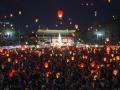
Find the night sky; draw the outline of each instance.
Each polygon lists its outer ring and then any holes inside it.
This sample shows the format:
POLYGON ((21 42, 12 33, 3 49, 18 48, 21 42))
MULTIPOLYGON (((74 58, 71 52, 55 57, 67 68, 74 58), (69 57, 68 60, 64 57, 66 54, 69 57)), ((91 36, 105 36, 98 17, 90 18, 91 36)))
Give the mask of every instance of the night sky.
POLYGON ((87 29, 90 26, 95 23, 104 22, 112 18, 112 16, 118 17, 119 15, 120 17, 120 0, 111 0, 110 4, 108 1, 109 0, 0 0, 0 21, 2 22, 6 21, 7 22, 13 23, 16 27, 18 31, 19 30, 22 32, 28 32, 37 30, 38 26, 40 28, 45 28, 56 29, 62 28, 65 29, 72 29, 74 26, 74 24, 78 24, 80 25, 80 29, 83 30, 87 29), (58 19, 57 12, 60 8, 61 9, 64 11, 63 21, 63 25, 59 25, 59 21, 58 19), (37 23, 35 23, 35 19, 37 18, 40 21, 37 23), (19 10, 20 11, 22 11, 22 15, 18 15, 19 10), (10 18, 10 13, 14 14, 12 18, 10 18), (95 11, 97 12, 97 16, 95 16, 95 11), (69 24, 69 22, 72 22, 72 25, 69 24), (56 28, 56 23, 59 26, 56 28), (30 27, 26 28, 26 26, 27 25, 30 27), (4 18, 5 15, 8 18, 4 18))

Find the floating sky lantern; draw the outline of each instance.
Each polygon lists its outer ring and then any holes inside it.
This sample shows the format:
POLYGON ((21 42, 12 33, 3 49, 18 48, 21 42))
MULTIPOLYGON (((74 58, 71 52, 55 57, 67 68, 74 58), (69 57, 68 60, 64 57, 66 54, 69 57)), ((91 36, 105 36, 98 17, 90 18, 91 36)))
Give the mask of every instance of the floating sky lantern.
POLYGON ((13 77, 13 73, 11 72, 9 72, 9 77, 12 78, 13 77))
POLYGON ((84 69, 84 63, 80 63, 79 67, 82 69, 83 67, 84 69))
POLYGON ((111 50, 110 46, 107 46, 106 49, 107 54, 110 54, 110 48, 111 50))
POLYGON ((25 45, 21 45, 20 48, 23 52, 25 49, 25 45))
POLYGON ((103 61, 106 62, 107 60, 106 56, 105 58, 104 56, 103 61))
POLYGON ((76 59, 75 58, 73 55, 71 58, 72 61, 76 59))
POLYGON ((25 57, 23 56, 25 55, 21 54, 21 58, 25 57))
POLYGON ((60 73, 58 73, 60 72, 56 73, 56 78, 58 79, 60 77, 60 73))
POLYGON ((47 69, 49 66, 48 62, 47 61, 44 63, 44 67, 47 69))
POLYGON ((16 71, 14 70, 16 69, 12 69, 9 73, 9 77, 12 78, 14 75, 16 71))
POLYGON ((106 42, 109 42, 110 40, 108 36, 106 39, 106 42))
POLYGON ((85 60, 89 59, 87 58, 89 57, 85 55, 84 54, 82 58, 85 60))
POLYGON ((61 20, 62 18, 64 13, 63 10, 62 11, 61 9, 57 11, 58 16, 61 20))
POLYGON ((100 67, 99 63, 98 65, 97 63, 96 68, 99 69, 100 67))
POLYGON ((7 56, 8 57, 9 57, 9 53, 5 55, 7 56))
POLYGON ((95 66, 95 62, 94 61, 90 63, 90 65, 93 69, 95 66))
POLYGON ((120 57, 118 56, 116 56, 116 60, 120 60, 120 57))
POLYGON ((45 75, 45 77, 49 77, 49 72, 46 72, 45 75))
POLYGON ((69 51, 70 56, 72 53, 72 51, 69 51))
POLYGON ((96 75, 94 75, 93 80, 96 80, 98 76, 96 75))
POLYGON ((75 28, 76 30, 80 27, 79 26, 78 24, 75 24, 75 28))
POLYGON ((106 67, 109 68, 110 66, 110 64, 107 64, 106 67))
POLYGON ((15 73, 15 69, 10 70, 13 72, 11 73, 15 73))
POLYGON ((113 75, 115 75, 115 76, 120 72, 116 69, 113 70, 113 75))
POLYGON ((107 46, 106 49, 108 51, 110 51, 110 46, 107 46))
POLYGON ((42 54, 44 54, 45 53, 43 48, 42 50, 42 54))
POLYGON ((108 0, 108 3, 111 3, 111 0, 108 0))
POLYGON ((11 58, 8 58, 8 62, 11 62, 11 58))
POLYGON ((18 59, 15 59, 15 63, 17 64, 18 63, 18 59))
POLYGON ((72 36, 75 37, 75 33, 72 33, 72 36))
POLYGON ((42 55, 41 50, 38 54, 39 57, 42 55))
POLYGON ((114 54, 111 54, 111 57, 114 57, 114 54))

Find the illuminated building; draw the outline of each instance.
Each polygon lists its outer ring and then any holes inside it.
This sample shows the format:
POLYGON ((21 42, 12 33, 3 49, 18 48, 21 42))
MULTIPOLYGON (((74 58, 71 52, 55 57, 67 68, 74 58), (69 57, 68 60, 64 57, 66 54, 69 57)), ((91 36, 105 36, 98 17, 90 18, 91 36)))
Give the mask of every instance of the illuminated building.
POLYGON ((74 43, 74 39, 73 35, 75 31, 76 30, 47 30, 49 29, 45 30, 39 29, 37 32, 38 45, 43 45, 58 46, 72 46, 74 43))

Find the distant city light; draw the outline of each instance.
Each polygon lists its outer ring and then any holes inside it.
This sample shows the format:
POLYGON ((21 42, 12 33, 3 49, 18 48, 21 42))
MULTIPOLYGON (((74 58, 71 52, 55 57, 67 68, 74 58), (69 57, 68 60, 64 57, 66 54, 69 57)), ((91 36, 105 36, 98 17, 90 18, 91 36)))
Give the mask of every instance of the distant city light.
POLYGON ((13 27, 13 24, 10 24, 11 27, 13 27))
POLYGON ((97 16, 98 12, 96 11, 94 11, 94 15, 97 16))
POLYGON ((18 12, 20 16, 22 13, 21 11, 18 12))
POLYGON ((35 19, 35 21, 37 24, 39 20, 37 19, 35 19))
POLYGON ((11 12, 10 17, 13 17, 13 14, 11 12))

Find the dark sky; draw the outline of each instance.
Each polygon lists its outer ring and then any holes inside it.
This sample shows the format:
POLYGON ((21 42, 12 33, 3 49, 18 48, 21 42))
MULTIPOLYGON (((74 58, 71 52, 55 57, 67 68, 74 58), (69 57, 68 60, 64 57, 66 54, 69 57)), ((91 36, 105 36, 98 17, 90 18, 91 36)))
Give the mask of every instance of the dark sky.
POLYGON ((75 24, 79 24, 80 25, 80 29, 84 30, 88 28, 91 25, 95 23, 104 22, 107 20, 111 19, 114 14, 115 17, 120 16, 120 0, 111 0, 111 2, 109 5, 108 0, 0 0, 0 18, 1 22, 4 21, 13 23, 16 27, 18 29, 24 32, 27 32, 37 30, 37 27, 40 26, 43 28, 47 27, 50 28, 55 28, 57 29, 55 25, 57 24, 60 26, 57 28, 70 28, 74 27, 74 25, 75 24), (63 25, 59 25, 59 23, 57 15, 57 10, 58 10, 61 9, 64 11, 63 21, 63 25), (35 22, 34 22, 37 17, 39 20, 39 21, 36 25, 35 22), (73 25, 70 25, 69 22, 71 22, 67 19, 71 18, 72 19, 71 21, 73 24, 73 25), (14 16, 15 17, 11 18, 9 16, 11 12, 14 16), (22 11, 22 15, 18 15, 18 11, 22 11), (97 11, 97 16, 94 15, 94 11, 97 11), (3 19, 3 18, 6 14, 7 18, 8 19, 3 19), (29 25, 29 28, 25 28, 25 25, 29 25), (87 4, 88 2, 88 5, 84 5, 87 4))

